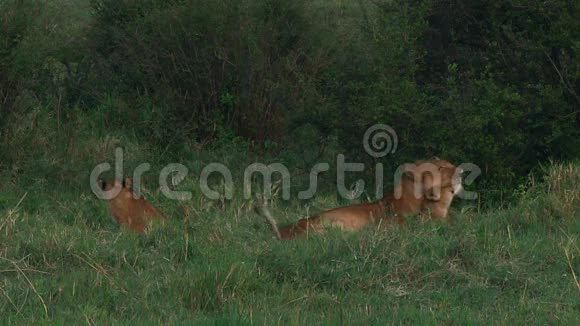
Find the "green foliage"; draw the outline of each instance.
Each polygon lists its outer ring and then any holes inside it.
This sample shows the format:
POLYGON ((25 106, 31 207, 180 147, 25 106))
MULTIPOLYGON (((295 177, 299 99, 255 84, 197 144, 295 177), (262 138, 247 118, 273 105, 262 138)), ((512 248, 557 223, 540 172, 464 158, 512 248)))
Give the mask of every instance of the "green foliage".
POLYGON ((142 1, 93 1, 96 22, 91 32, 91 45, 99 55, 97 59, 106 67, 103 76, 111 81, 119 80, 119 86, 130 94, 146 94, 165 110, 175 128, 184 137, 193 137, 201 141, 213 140, 222 136, 224 130, 233 129, 239 135, 262 142, 271 137, 279 137, 283 129, 289 95, 298 93, 299 85, 294 84, 304 68, 298 60, 305 50, 304 36, 310 24, 303 18, 303 3, 299 1, 189 1, 142 1))
POLYGON ((577 43, 580 27, 576 17, 580 10, 578 4, 566 1, 544 4, 524 0, 511 3, 495 4, 486 2, 434 1, 428 17, 429 27, 419 45, 425 49, 424 64, 418 75, 418 80, 429 93, 435 96, 436 103, 450 113, 445 122, 454 125, 453 131, 437 128, 438 141, 455 155, 465 158, 473 162, 484 162, 489 171, 487 183, 497 185, 518 182, 540 162, 545 162, 550 158, 562 160, 578 157, 580 145, 578 135, 578 77, 577 43))
POLYGON ((563 0, 546 4, 523 0, 502 4, 479 1, 422 1, 412 4, 405 1, 344 1, 326 2, 253 0, 183 1, 78 0, 69 2, 15 1, 2 1, 0 20, 0 130, 4 152, 19 141, 6 126, 8 121, 21 121, 44 109, 50 111, 58 131, 75 125, 77 119, 96 119, 115 132, 133 135, 160 151, 178 157, 181 150, 208 145, 221 149, 232 143, 251 144, 254 151, 264 152, 306 169, 317 156, 333 162, 330 148, 347 155, 349 161, 376 163, 360 145, 365 130, 378 122, 394 127, 400 142, 396 156, 381 160, 388 172, 403 162, 434 156, 478 164, 484 172, 475 186, 486 189, 486 200, 503 197, 547 160, 570 160, 580 156, 578 77, 579 4, 563 0))
POLYGON ((0 132, 2 127, 3 122, 5 122, 16 96, 21 89, 20 85, 22 82, 17 76, 12 66, 17 59, 16 52, 19 45, 22 41, 30 32, 32 18, 28 15, 35 9, 33 1, 14 1, 2 1, 0 4, 0 28, 1 32, 0 37, 0 132))
POLYGON ((499 192, 490 196, 497 198, 510 186, 523 182, 528 173, 550 159, 564 160, 577 158, 580 154, 578 78, 577 41, 580 28, 574 18, 579 12, 578 5, 562 1, 555 5, 543 5, 527 1, 499 5, 486 2, 426 1, 411 5, 404 1, 390 1, 377 4, 376 10, 366 10, 361 30, 332 56, 333 61, 322 69, 317 85, 316 95, 326 100, 315 110, 295 111, 294 124, 312 123, 327 135, 336 135, 348 153, 357 160, 371 161, 359 144, 366 129, 376 123, 386 123, 397 131, 400 145, 393 162, 386 162, 392 168, 400 163, 434 155, 448 158, 455 162, 471 162, 480 166, 484 172, 476 186, 499 192))

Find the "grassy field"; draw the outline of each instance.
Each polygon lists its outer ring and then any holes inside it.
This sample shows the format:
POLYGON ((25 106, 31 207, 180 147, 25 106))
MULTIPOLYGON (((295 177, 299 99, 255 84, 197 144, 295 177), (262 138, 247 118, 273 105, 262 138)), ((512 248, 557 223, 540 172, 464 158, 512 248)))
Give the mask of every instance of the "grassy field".
MULTIPOLYGON (((25 76, 14 83, 14 109, 1 110, 0 124, 0 324, 113 324, 191 324, 348 324, 549 324, 580 325, 580 162, 555 162, 516 191, 509 201, 457 201, 453 205, 449 224, 410 218, 407 227, 380 232, 370 229, 352 235, 334 231, 325 236, 295 241, 276 241, 267 223, 255 213, 253 199, 243 199, 241 182, 244 168, 252 162, 283 162, 290 168, 296 189, 305 190, 310 167, 319 162, 336 162, 336 154, 349 152, 330 140, 322 152, 315 132, 287 136, 291 141, 273 150, 252 151, 249 142, 229 131, 209 144, 165 132, 173 126, 164 119, 163 107, 129 102, 129 96, 89 73, 86 77, 103 83, 101 93, 82 83, 90 91, 85 102, 64 101, 65 59, 91 72, 100 70, 76 51, 84 44, 93 23, 89 1, 83 0, 39 1, 44 9, 11 21, 16 26, 30 16, 36 19, 10 55, 0 55, 15 76, 25 76), (147 161, 153 170, 145 175, 146 195, 171 221, 140 236, 118 226, 108 214, 107 203, 96 198, 89 186, 89 173, 99 162, 113 163, 116 147, 124 147, 124 173, 147 161), (233 200, 208 200, 200 191, 198 178, 204 166, 215 161, 230 167, 237 183, 233 200), (157 189, 159 170, 172 161, 186 165, 191 173, 177 188, 194 192, 191 201, 167 200, 157 189)), ((309 13, 327 30, 338 30, 344 37, 327 40, 340 43, 339 50, 357 40, 361 5, 370 1, 310 1, 309 13)), ((315 198, 301 202, 294 194, 289 202, 276 197, 271 210, 280 223, 291 222, 315 212, 350 203, 338 199, 332 173, 327 173, 315 198)), ((573 147, 572 132, 563 128, 561 132, 573 147)), ((367 84, 352 83, 352 93, 367 84)), ((405 105, 408 93, 397 93, 405 105)), ((223 191, 219 179, 211 183, 223 191)), ((469 189, 484 194, 491 189, 469 189)), ((571 115, 561 115, 560 120, 573 119, 571 115)), ((554 101, 546 110, 561 106, 554 101)), ((13 15, 6 10, 0 18, 13 15)))
MULTIPOLYGON (((455 203, 451 223, 427 222, 411 218, 409 227, 378 234, 371 229, 355 235, 337 232, 303 241, 276 241, 264 220, 254 213, 252 200, 243 200, 240 195, 224 203, 209 201, 196 190, 196 177, 204 163, 215 160, 228 164, 249 162, 256 158, 234 146, 221 150, 192 152, 182 163, 191 168, 191 175, 182 184, 183 189, 194 189, 193 200, 182 202, 167 200, 150 185, 148 197, 172 220, 167 226, 155 228, 141 237, 119 228, 107 214, 106 202, 97 199, 89 188, 88 175, 96 161, 112 161, 113 146, 124 142, 128 167, 145 160, 159 164, 164 161, 159 154, 129 137, 100 135, 99 129, 80 125, 72 129, 77 136, 67 146, 56 146, 64 140, 53 127, 28 133, 29 146, 12 145, 10 153, 17 164, 2 171, 0 190, 0 314, 6 323, 53 322, 83 322, 95 324, 119 321, 126 322, 174 323, 178 322, 262 324, 306 324, 465 323, 577 324, 580 320, 580 249, 579 245, 580 167, 577 163, 551 165, 541 182, 532 180, 508 209, 497 211, 479 209, 471 203, 455 203)), ((331 191, 318 193, 312 202, 276 200, 273 212, 281 222, 291 221, 315 211, 339 205, 331 191)), ((44 117, 47 127, 55 117, 44 117)))

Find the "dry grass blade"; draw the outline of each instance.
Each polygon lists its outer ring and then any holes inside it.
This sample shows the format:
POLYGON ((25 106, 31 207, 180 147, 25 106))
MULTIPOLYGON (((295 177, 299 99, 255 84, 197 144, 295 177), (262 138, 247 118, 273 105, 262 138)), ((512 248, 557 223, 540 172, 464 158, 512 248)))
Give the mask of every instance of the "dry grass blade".
POLYGON ((572 264, 573 255, 571 258, 571 255, 568 249, 563 247, 567 262, 570 268, 572 276, 579 291, 580 293, 580 284, 577 277, 572 264))
POLYGON ((2 294, 12 306, 15 309, 16 313, 22 316, 22 314, 20 310, 14 303, 13 301, 4 290, 3 288, 0 288, 0 291, 2 294))
POLYGON ((570 248, 571 248, 575 251, 579 251, 579 249, 576 245, 577 241, 577 239, 570 236, 564 229, 560 227, 560 231, 565 235, 569 242, 569 247, 567 248, 563 246, 562 246, 565 256, 576 286, 580 293, 580 282, 579 282, 576 274, 573 267, 572 260, 574 259, 574 255, 570 253, 570 248))
MULTIPOLYGON (((110 275, 105 269, 104 267, 95 262, 90 262, 86 259, 76 254, 72 254, 80 260, 88 265, 96 271, 104 276, 114 285, 120 289, 125 293, 128 293, 128 291, 117 283, 110 275)), ((86 258, 91 258, 86 254, 84 255, 88 257, 86 258)))
POLYGON ((14 207, 8 211, 8 213, 0 225, 0 232, 3 229, 7 230, 6 231, 6 235, 8 232, 8 224, 10 221, 10 224, 14 224, 14 219, 12 219, 12 216, 17 212, 19 207, 27 195, 27 191, 20 199, 14 207))
POLYGON ((8 269, 0 270, 0 273, 11 272, 17 272, 22 271, 31 272, 35 272, 37 273, 50 275, 50 273, 48 272, 41 271, 33 269, 26 268, 28 269, 19 269, 21 270, 15 269, 8 269))
POLYGON ((14 265, 15 267, 18 271, 24 278, 27 282, 33 291, 37 296, 42 304, 45 312, 46 317, 48 320, 48 312, 47 307, 44 300, 40 294, 38 292, 34 286, 34 285, 27 276, 23 270, 19 267, 17 263, 13 261, 3 257, 0 257, 0 259, 6 260, 7 261, 14 265))

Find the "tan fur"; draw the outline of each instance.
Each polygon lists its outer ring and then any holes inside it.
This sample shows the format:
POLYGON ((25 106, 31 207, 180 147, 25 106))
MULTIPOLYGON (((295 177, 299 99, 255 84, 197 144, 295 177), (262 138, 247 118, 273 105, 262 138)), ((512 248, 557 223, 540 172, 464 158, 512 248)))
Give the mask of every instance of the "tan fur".
POLYGON ((426 218, 437 219, 446 219, 448 216, 448 211, 452 201, 456 194, 456 192, 450 185, 441 189, 441 198, 437 201, 426 201, 423 205, 423 210, 426 214, 420 215, 426 218))
POLYGON ((151 224, 155 220, 165 222, 166 218, 153 206, 144 199, 142 198, 135 198, 132 190, 131 189, 131 178, 126 178, 124 185, 116 179, 112 185, 110 183, 106 183, 102 186, 103 190, 110 190, 114 188, 121 189, 117 196, 109 200, 109 212, 118 223, 125 226, 134 231, 139 233, 143 233, 146 227, 151 224))
POLYGON ((373 203, 355 205, 331 209, 310 217, 302 219, 293 224, 278 228, 267 207, 261 207, 261 213, 266 216, 279 239, 291 239, 302 236, 310 232, 320 234, 324 233, 327 227, 337 227, 345 231, 358 231, 372 223, 379 225, 383 228, 387 228, 395 224, 404 224, 406 216, 429 211, 432 218, 446 218, 450 204, 457 192, 461 190, 461 180, 455 166, 447 161, 439 159, 433 159, 428 161, 417 161, 413 164, 406 166, 400 181, 395 187, 394 191, 386 194, 381 200, 373 203))

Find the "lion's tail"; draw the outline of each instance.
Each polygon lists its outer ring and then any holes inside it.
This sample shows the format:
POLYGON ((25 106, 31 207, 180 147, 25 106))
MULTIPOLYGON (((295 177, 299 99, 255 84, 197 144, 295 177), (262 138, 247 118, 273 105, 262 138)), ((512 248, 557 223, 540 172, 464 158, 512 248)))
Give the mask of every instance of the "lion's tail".
POLYGON ((282 237, 278 227, 277 223, 273 217, 269 209, 265 204, 261 205, 257 205, 257 209, 258 213, 264 217, 271 226, 273 231, 278 239, 282 239, 282 237))

